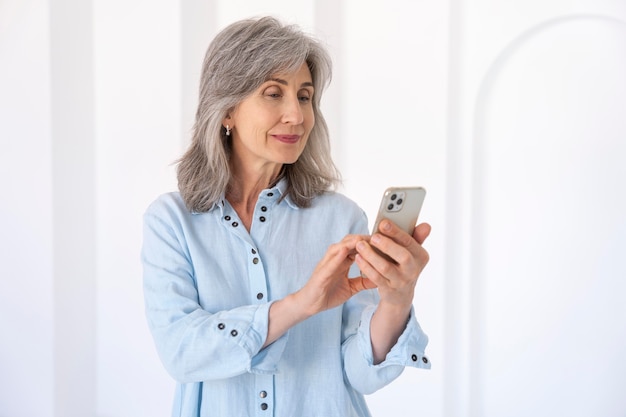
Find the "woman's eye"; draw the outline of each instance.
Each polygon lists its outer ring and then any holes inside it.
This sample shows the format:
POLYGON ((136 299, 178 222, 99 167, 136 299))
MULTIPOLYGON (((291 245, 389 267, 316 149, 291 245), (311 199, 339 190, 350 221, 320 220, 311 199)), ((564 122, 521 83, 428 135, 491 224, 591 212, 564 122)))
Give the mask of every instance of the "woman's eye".
POLYGON ((266 90, 264 94, 268 97, 273 98, 278 98, 282 97, 281 91, 279 89, 275 88, 270 88, 266 90))

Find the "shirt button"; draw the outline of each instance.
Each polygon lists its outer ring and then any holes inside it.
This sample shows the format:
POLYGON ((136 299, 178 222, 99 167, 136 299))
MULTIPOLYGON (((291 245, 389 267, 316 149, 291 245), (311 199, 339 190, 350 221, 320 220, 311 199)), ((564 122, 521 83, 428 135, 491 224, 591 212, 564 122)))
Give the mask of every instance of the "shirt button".
POLYGON ((268 406, 266 403, 262 403, 260 407, 262 411, 263 410, 267 410, 268 406))
POLYGON ((411 358, 415 363, 418 359, 418 356, 414 354, 411 356, 411 358))
POLYGON ((224 218, 226 221, 230 221, 231 219, 232 218, 228 215, 227 214, 224 218))
POLYGON ((268 197, 272 197, 274 195, 273 192, 269 192, 267 195, 268 197))
POLYGON ((260 398, 266 398, 267 396, 267 392, 265 391, 261 391, 259 394, 260 398))
POLYGON ((232 223, 233 228, 234 227, 237 227, 238 225, 238 221, 237 223, 236 221, 232 223))
POLYGON ((254 263, 252 264, 256 264, 254 265, 258 264, 259 260, 259 258, 255 257, 252 262, 254 263))
POLYGON ((266 212, 267 211, 267 207, 266 206, 262 206, 261 209, 261 211, 266 212))
POLYGON ((232 337, 236 337, 238 334, 237 330, 232 330, 230 333, 232 337))
POLYGON ((217 327, 219 328, 217 329, 223 330, 225 328, 225 324, 223 323, 219 323, 217 327))
POLYGON ((261 222, 265 222, 266 220, 267 219, 263 216, 261 216, 260 219, 261 222))
POLYGON ((428 364, 429 361, 427 357, 422 357, 422 361, 424 364, 428 364))
POLYGON ((264 296, 263 293, 258 293, 257 295, 257 299, 259 300, 263 299, 264 296))
POLYGON ((251 251, 252 254, 256 254, 258 252, 253 248, 251 251))

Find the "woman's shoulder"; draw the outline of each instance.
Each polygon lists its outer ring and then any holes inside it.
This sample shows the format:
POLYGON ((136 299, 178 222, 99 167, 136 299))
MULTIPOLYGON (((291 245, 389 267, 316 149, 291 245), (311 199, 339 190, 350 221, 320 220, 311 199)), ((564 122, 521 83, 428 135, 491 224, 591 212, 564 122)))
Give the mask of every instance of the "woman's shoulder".
POLYGON ((174 216, 177 217, 191 214, 185 205, 185 204, 180 193, 176 191, 177 192, 170 192, 162 194, 156 198, 153 202, 149 204, 145 212, 145 216, 168 217, 174 216))
POLYGON ((329 191, 315 198, 311 207, 316 213, 314 217, 324 219, 327 226, 331 228, 336 228, 343 231, 344 227, 348 227, 347 233, 366 233, 367 227, 367 217, 363 209, 354 201, 342 193, 335 191, 329 191))
POLYGON ((321 211, 329 213, 338 213, 344 216, 349 216, 360 217, 365 214, 361 207, 354 201, 345 195, 337 191, 329 191, 320 195, 313 200, 312 208, 321 211))
POLYGON ((313 201, 313 206, 322 206, 335 207, 341 209, 345 209, 360 210, 358 204, 348 197, 340 192, 336 191, 328 191, 316 197, 313 201))

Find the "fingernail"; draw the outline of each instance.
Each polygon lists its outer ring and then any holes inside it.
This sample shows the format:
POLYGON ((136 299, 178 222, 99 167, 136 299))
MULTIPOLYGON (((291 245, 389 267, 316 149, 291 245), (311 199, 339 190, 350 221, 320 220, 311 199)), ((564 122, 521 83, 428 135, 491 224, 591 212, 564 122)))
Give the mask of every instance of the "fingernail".
POLYGON ((375 244, 380 242, 381 238, 379 234, 374 234, 371 238, 371 242, 375 244))
POLYGON ((365 249, 365 243, 363 241, 359 241, 356 246, 357 251, 358 250, 362 250, 365 249))
POLYGON ((389 221, 388 222, 387 220, 382 222, 381 227, 383 231, 389 231, 391 229, 391 225, 389 221))

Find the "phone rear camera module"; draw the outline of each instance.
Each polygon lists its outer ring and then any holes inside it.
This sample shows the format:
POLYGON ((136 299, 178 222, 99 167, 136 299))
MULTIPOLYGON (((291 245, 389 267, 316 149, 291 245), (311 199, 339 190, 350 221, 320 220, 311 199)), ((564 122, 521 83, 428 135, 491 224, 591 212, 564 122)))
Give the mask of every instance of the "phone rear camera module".
POLYGON ((403 192, 395 192, 388 195, 387 194, 386 209, 389 212, 397 212, 402 210, 402 205, 404 201, 405 193, 403 192))

